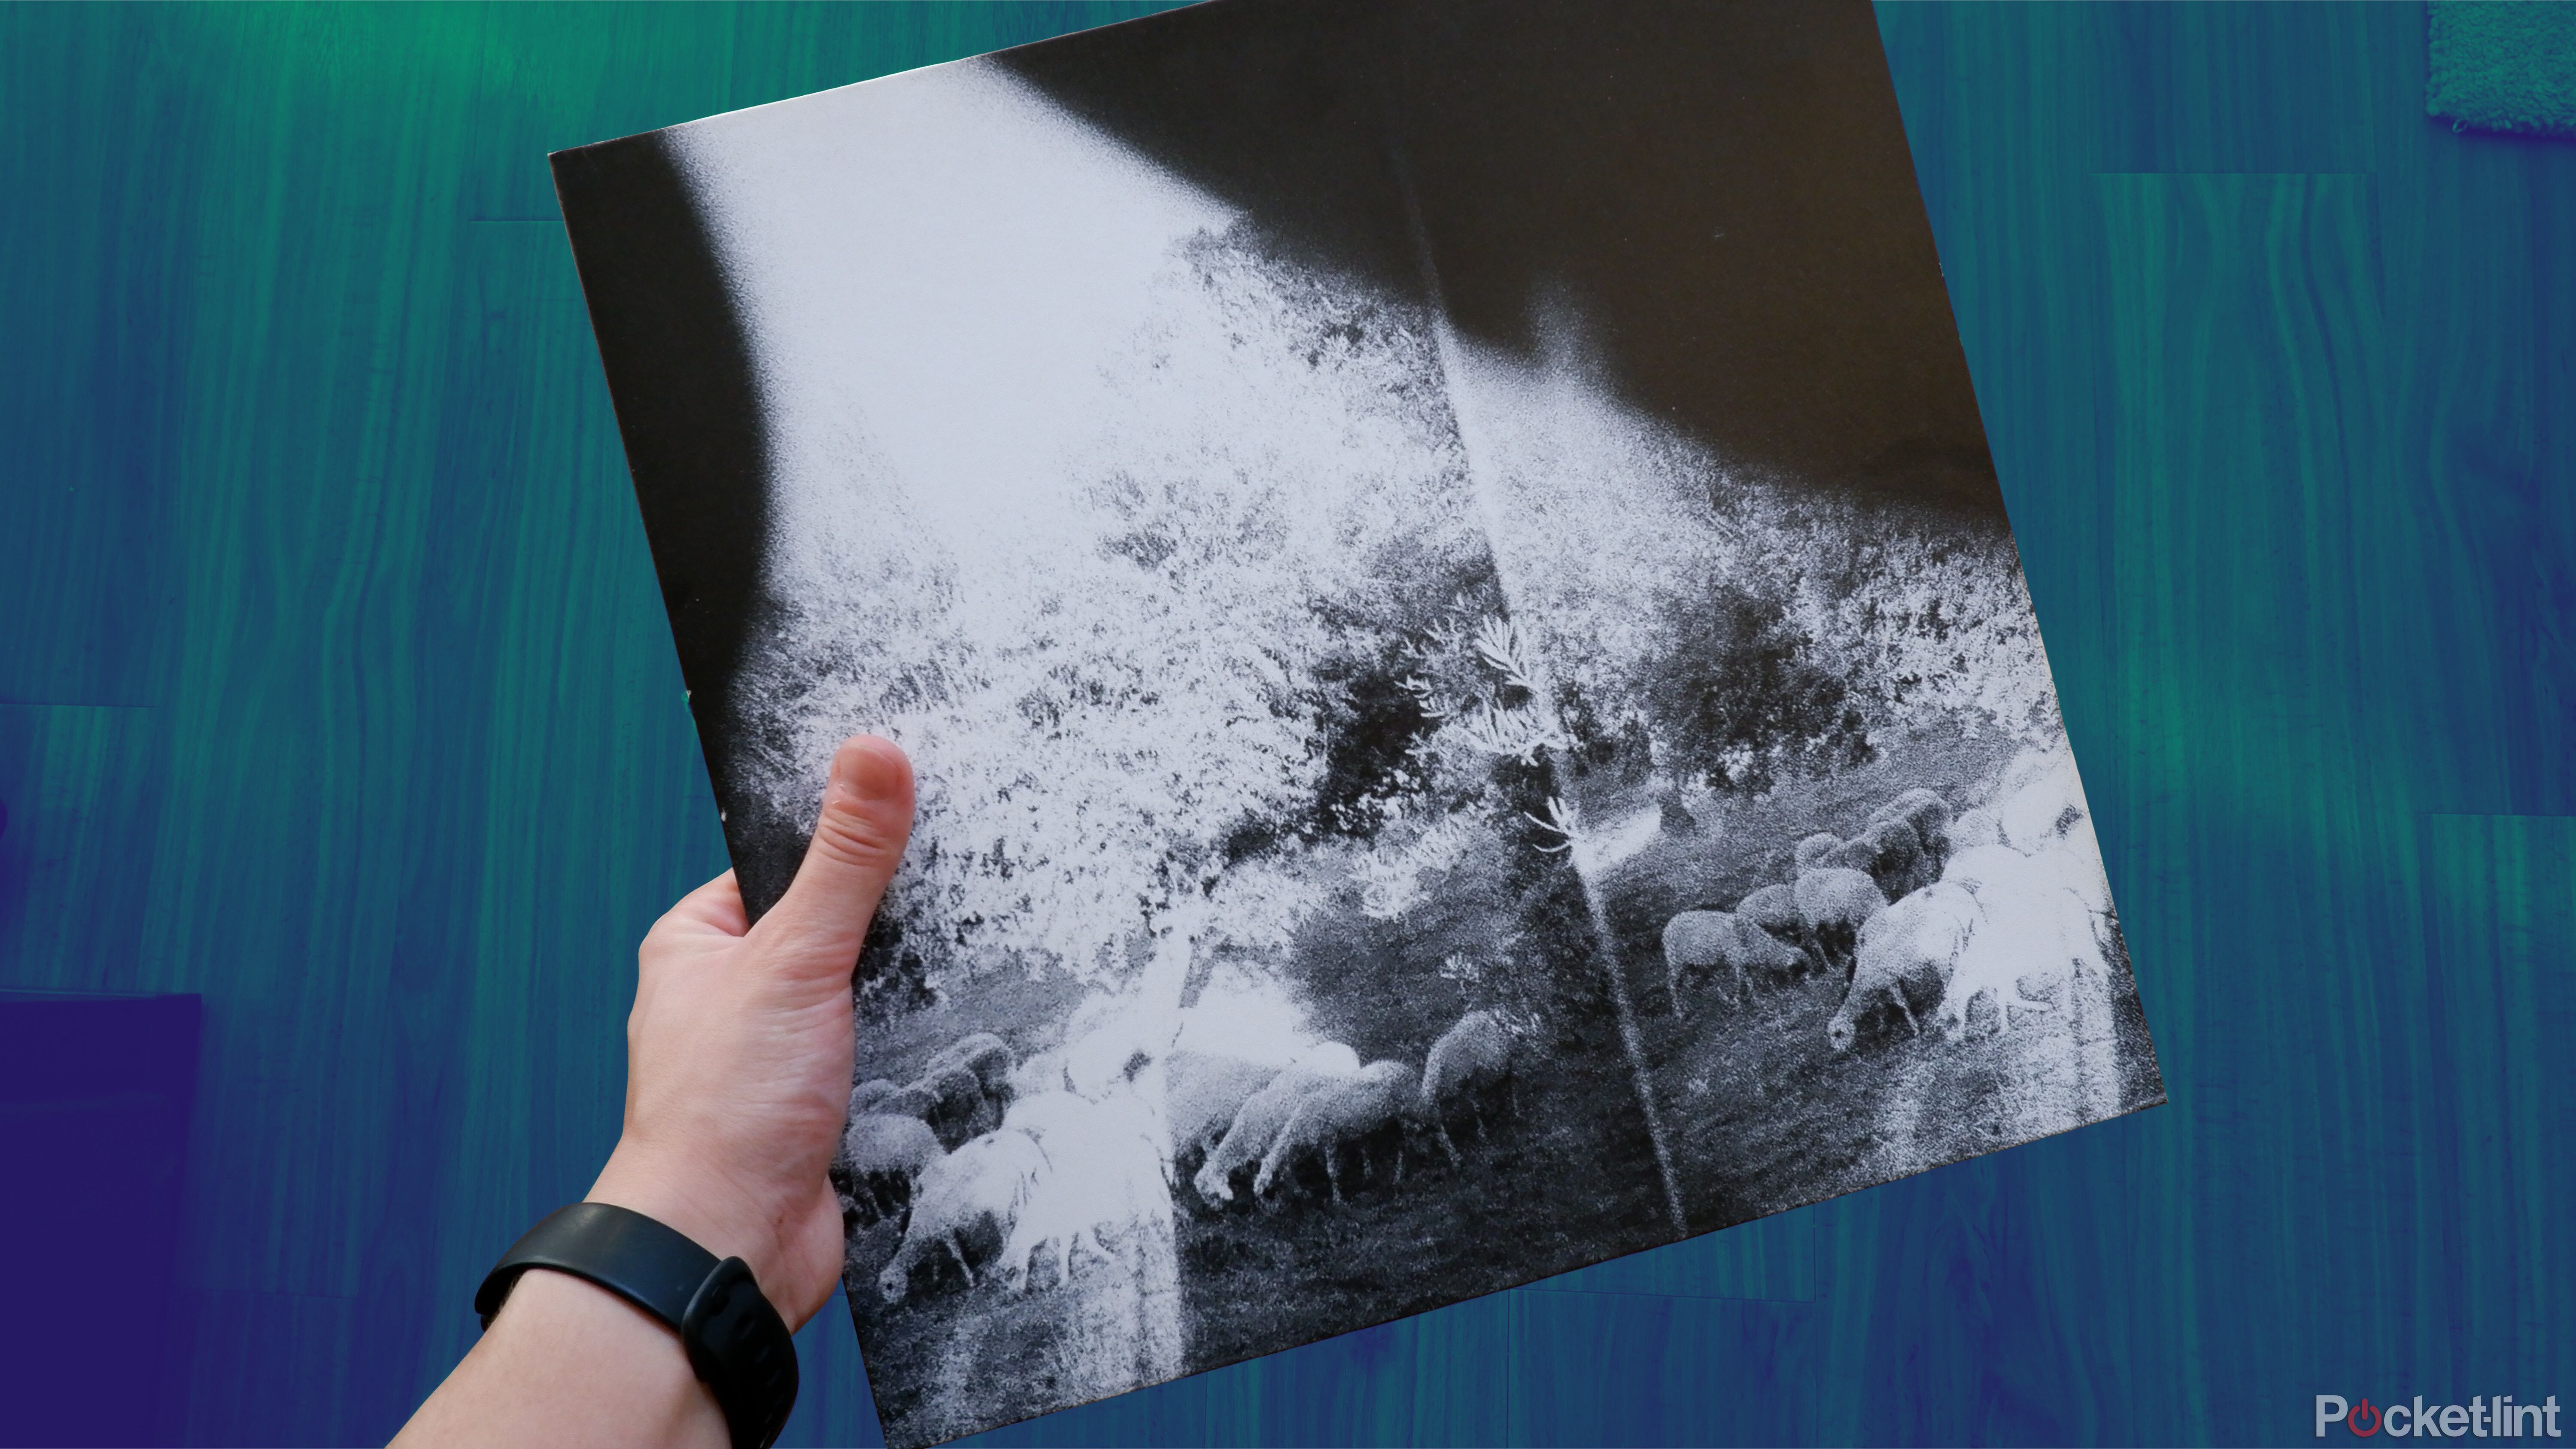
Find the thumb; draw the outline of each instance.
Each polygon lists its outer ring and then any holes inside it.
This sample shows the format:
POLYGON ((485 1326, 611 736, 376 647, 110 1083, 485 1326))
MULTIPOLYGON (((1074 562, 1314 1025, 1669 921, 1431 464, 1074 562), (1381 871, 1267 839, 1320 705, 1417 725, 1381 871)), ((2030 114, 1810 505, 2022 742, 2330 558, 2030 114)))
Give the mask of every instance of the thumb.
POLYGON ((884 738, 862 735, 843 742, 833 758, 821 808, 807 854, 787 892, 757 925, 754 932, 791 945, 800 953, 810 950, 844 973, 855 963, 870 921, 900 861, 912 824, 914 796, 911 766, 899 747, 884 738))

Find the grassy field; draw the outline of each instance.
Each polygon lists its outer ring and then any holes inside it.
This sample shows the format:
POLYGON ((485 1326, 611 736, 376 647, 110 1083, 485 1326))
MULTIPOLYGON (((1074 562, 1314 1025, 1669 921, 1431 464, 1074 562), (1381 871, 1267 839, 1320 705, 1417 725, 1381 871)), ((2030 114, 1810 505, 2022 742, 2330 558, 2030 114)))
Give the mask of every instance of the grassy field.
MULTIPOLYGON (((1604 892, 1692 1231, 1710 1231, 2142 1105, 2161 1096, 2123 952, 2109 981, 2088 975, 2028 986, 2048 1006, 2002 1033, 1991 1005, 1977 1006, 1960 1038, 1907 1032, 1891 1011, 1869 1020, 1853 1051, 1832 1051, 1825 1029, 1845 990, 1837 974, 1761 983, 1748 1005, 1708 985, 1685 987, 1687 1013, 1677 1013, 1662 970, 1658 932, 1675 910, 1731 903, 1750 888, 1784 877, 1794 841, 1815 829, 1849 833, 1883 800, 1928 783, 1961 805, 1977 803, 2010 754, 2004 742, 1951 739, 1896 749, 1871 766, 1743 804, 1661 839, 1622 867, 1604 892)), ((1185 1183, 1174 1235, 1183 1367, 1197 1371, 1531 1281, 1668 1241, 1673 1236, 1628 1064, 1603 1021, 1588 1024, 1524 1066, 1519 1112, 1452 1164, 1435 1153, 1410 1154, 1403 1182, 1345 1174, 1345 1204, 1324 1200, 1320 1175, 1268 1206, 1209 1209, 1185 1183)), ((1056 1373, 1070 1311, 1053 1284, 1023 1295, 951 1282, 887 1308, 868 1284, 898 1242, 889 1223, 852 1242, 853 1297, 881 1411, 897 1441, 1028 1416, 1080 1399, 1056 1373)), ((973 1025, 945 1006, 908 1019, 869 1047, 871 1059, 899 1067, 973 1025)), ((1090 1257, 1076 1263, 1075 1294, 1122 1266, 1090 1257)), ((1029 999, 1011 1013, 1046 1018, 1063 1003, 1029 999)), ((1914 1006, 1930 1009, 1938 983, 1923 982, 1914 1006)))

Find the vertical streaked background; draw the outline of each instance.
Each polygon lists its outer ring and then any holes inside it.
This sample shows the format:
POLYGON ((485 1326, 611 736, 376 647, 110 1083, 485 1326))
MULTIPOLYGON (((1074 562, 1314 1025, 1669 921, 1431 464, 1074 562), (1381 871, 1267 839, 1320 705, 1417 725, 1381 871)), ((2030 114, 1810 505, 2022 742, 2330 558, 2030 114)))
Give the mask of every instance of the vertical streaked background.
MULTIPOLYGON (((2174 1105, 1715 1236, 988 1436, 1027 1443, 2266 1442, 2308 1438, 2312 1395, 2576 1397, 2571 1137, 2576 1111, 2576 234, 2576 143, 2462 134, 2423 116, 2424 14, 2419 5, 1887 5, 1877 17, 2174 1105)), ((320 1444, 382 1440, 471 1338, 473 1282, 526 1222, 583 1189, 615 1133, 632 944, 661 907, 724 860, 543 156, 553 150, 1109 21, 1150 6, 894 3, 862 6, 8 6, 0 20, 0 988, 203 994, 206 1023, 166 1375, 131 1379, 170 1442, 320 1444)), ((807 1387, 789 1443, 874 1442, 846 1315, 828 1307, 802 1337, 807 1387)))

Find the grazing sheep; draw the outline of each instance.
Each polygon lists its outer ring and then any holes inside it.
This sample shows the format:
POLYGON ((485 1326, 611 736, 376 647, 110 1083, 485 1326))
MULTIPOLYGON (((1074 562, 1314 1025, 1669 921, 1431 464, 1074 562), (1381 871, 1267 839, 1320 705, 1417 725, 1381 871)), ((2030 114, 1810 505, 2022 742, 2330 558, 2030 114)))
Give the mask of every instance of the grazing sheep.
POLYGON ((1016 1064, 1013 1054, 1002 1039, 990 1033, 979 1032, 962 1039, 932 1056, 919 1074, 925 1078, 947 1069, 964 1069, 974 1074, 985 1093, 1001 1103, 1010 1094, 1010 1076, 1016 1064))
POLYGON ((1408 1110, 1420 1087, 1415 1069, 1404 1063, 1384 1060, 1369 1064, 1353 1076, 1332 1079, 1306 1094, 1263 1158, 1252 1189, 1256 1200, 1266 1196, 1273 1185, 1305 1155, 1319 1155, 1325 1168, 1332 1202, 1342 1204, 1338 1161, 1344 1148, 1358 1148, 1365 1173, 1367 1142, 1385 1133, 1400 1133, 1408 1110))
POLYGON ((1236 1172, 1260 1163, 1305 1096, 1327 1083, 1343 1079, 1356 1073, 1325 1072, 1308 1066, 1290 1066, 1245 1100, 1224 1134, 1192 1179, 1199 1196, 1213 1205, 1233 1201, 1232 1177, 1236 1172))
POLYGON ((1165 1103, 1169 1155, 1176 1163, 1189 1157, 1194 1168, 1224 1135, 1243 1102, 1277 1076, 1281 1068, 1237 1057, 1183 1049, 1174 1051, 1167 1064, 1165 1103))
POLYGON ((1825 867, 1802 871, 1793 886, 1795 901, 1828 971, 1840 969, 1848 982, 1853 968, 1853 954, 1858 932, 1870 918, 1887 909, 1888 902, 1874 880, 1865 873, 1853 869, 1825 867))
POLYGON ((2001 828, 1993 811, 1978 807, 1960 813, 1943 832, 1943 853, 1946 871, 1947 862, 1965 851, 2002 844, 2001 828))
POLYGON ((922 1174, 945 1154, 931 1129, 915 1117, 865 1113, 850 1120, 842 1140, 842 1162, 856 1191, 856 1198, 877 1220, 894 1215, 910 1202, 922 1174))
POLYGON ((1980 923, 1977 899, 1965 888, 1954 884, 1936 884, 1908 894, 1867 922, 1858 933, 1855 970, 1844 1000, 1827 1024, 1828 1039, 1836 1053, 1849 1051, 1856 1037, 1858 1020, 1882 998, 1892 1001, 1910 1029, 1919 1035, 1920 1025, 1905 994, 1907 981, 1931 972, 1947 983, 1960 955, 1980 923))
POLYGON ((2062 744, 2046 752, 2019 757, 2007 770, 1997 798, 1996 814, 2004 842, 2029 854, 2056 840, 2072 822, 2086 819, 2090 814, 2073 756, 2062 744))
POLYGON ((1425 1060, 1416 1107, 1418 1115, 1453 1165, 1460 1157, 1446 1125, 1451 1112, 1462 1106, 1470 1113, 1479 1140, 1490 1138, 1486 1104, 1497 1091, 1516 1095, 1517 1038, 1493 1012, 1481 1009, 1467 1012, 1433 1044, 1425 1060))
POLYGON ((1822 857, 1843 844, 1840 838, 1828 832, 1817 832, 1804 837, 1796 844, 1794 854, 1797 869, 1801 872, 1818 867, 1822 857))
POLYGON ((919 1102, 914 1091, 928 1094, 930 1109, 919 1114, 944 1144, 951 1146, 991 1131, 999 1125, 999 1112, 974 1073, 961 1067, 944 1067, 928 1071, 902 1094, 887 1104, 919 1102))
POLYGON ((1032 1287, 1031 1257, 1044 1253, 1053 1263, 1056 1287, 1070 1282, 1076 1250, 1086 1245, 1104 1260, 1113 1257, 1103 1237, 1159 1219, 1168 1227, 1170 1199, 1161 1176, 1162 1148, 1157 1138, 1160 1121, 1133 1092, 1120 1091, 1099 1104, 1068 1093, 1041 1114, 1050 1119, 1039 1144, 1046 1148, 1050 1169, 1038 1179, 1013 1224, 998 1260, 1002 1283, 1021 1293, 1032 1287))
POLYGON ((880 1078, 857 1084, 852 1090, 845 1119, 849 1120, 878 1109, 901 1090, 899 1084, 880 1078))
POLYGON ((2028 878, 2034 869, 2032 859, 2009 846, 1998 843, 1988 843, 1955 850, 1943 870, 1942 880, 1974 888, 1987 883, 2007 883, 2028 878))
POLYGON ((894 1093, 879 1100, 875 1105, 875 1110, 887 1114, 910 1116, 926 1122, 940 1111, 942 1099, 938 1091, 929 1084, 914 1082, 901 1087, 894 1093))
POLYGON ((1089 1122, 1091 1103, 1071 1092, 1058 1090, 1031 1094, 1016 1099, 1002 1116, 1002 1129, 1026 1133, 1045 1147, 1056 1132, 1071 1130, 1077 1133, 1089 1122))
POLYGON ((1821 972, 1823 965, 1797 906, 1793 884, 1780 883, 1762 887, 1746 894, 1735 908, 1735 915, 1753 923, 1778 940, 1799 950, 1809 963, 1821 972))
POLYGON ((1899 818, 1876 822, 1844 844, 1824 853, 1816 863, 1818 867, 1854 869, 1867 873, 1879 887, 1885 899, 1890 902, 1931 881, 1925 870, 1925 851, 1913 827, 1899 818))
POLYGON ((1034 1054, 1013 1069, 1008 1082, 1013 1098, 1069 1090, 1063 1051, 1057 1050, 1034 1054))
POLYGON ((1343 1043, 1328 1041, 1309 1045, 1295 1052, 1288 1058, 1287 1066, 1301 1067, 1331 1075, 1350 1075, 1360 1070, 1361 1063, 1354 1049, 1343 1043))
POLYGON ((1878 808, 1868 819, 1873 826, 1885 820, 1902 819, 1913 829, 1926 850, 1937 857, 1945 830, 1952 818, 1952 811, 1940 795, 1927 788, 1914 788, 1901 793, 1878 808))
POLYGON ((2026 874, 1981 878, 1971 889, 1980 913, 1980 926, 1970 939, 1946 985, 1938 1014, 1954 1041, 1965 1029, 1967 1011, 1977 995, 1991 993, 1998 1009, 1998 1033, 2011 1030, 2013 1010, 2049 1010, 2049 1003, 2029 1000, 2020 994, 2020 982, 2031 977, 2057 981, 2089 967, 2105 979, 2110 973, 2096 929, 2096 917, 2078 893, 2058 881, 2055 863, 2025 859, 2026 874))
POLYGON ((1045 1151, 1025 1132, 995 1132, 974 1138, 932 1164, 922 1175, 914 1191, 912 1210, 904 1239, 877 1279, 885 1303, 898 1304, 907 1295, 913 1271, 943 1247, 971 1288, 976 1276, 969 1250, 996 1251, 1010 1238, 1020 1211, 1051 1164, 1045 1151))
POLYGON ((2007 845, 1986 845, 1959 852, 1944 869, 1944 878, 1979 890, 1986 885, 2017 886, 2053 886, 2071 891, 2091 914, 2106 917, 2111 908, 2107 884, 2095 855, 2062 842, 2027 855, 2007 845))
POLYGON ((1804 955, 1738 915, 1717 911, 1679 912, 1668 921, 1661 938, 1670 994, 1677 1017, 1686 1013, 1681 988, 1684 969, 1711 974, 1730 972, 1741 987, 1744 1002, 1749 1005, 1753 998, 1752 973, 1755 969, 1793 973, 1806 959, 1804 955))

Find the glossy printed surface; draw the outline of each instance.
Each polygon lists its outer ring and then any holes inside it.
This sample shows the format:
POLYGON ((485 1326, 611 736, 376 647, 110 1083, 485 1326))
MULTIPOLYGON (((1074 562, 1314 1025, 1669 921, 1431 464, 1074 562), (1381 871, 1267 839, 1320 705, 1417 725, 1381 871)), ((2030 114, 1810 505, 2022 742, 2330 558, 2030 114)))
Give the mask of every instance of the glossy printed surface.
MULTIPOLYGON (((2162 1055, 2173 1106, 1694 1242, 1009 1430, 1011 1442, 2306 1441, 2312 1396, 2574 1398, 2568 1214, 2576 876, 2576 564, 2576 144, 2453 133, 2423 116, 2424 19, 2417 6, 1898 6, 1879 17, 1973 372, 2162 1055)), ((584 1186, 614 1135, 632 944, 659 909, 724 862, 654 583, 545 174, 543 152, 1117 18, 1110 6, 12 9, 0 11, 1 227, 0 498, 0 986, 204 993, 205 1033, 165 1439, 327 1444, 384 1438, 471 1338, 471 1288, 509 1240, 584 1186)), ((784 1443, 867 1442, 875 1433, 843 1314, 828 1307, 803 1337, 805 1394, 784 1443)))

